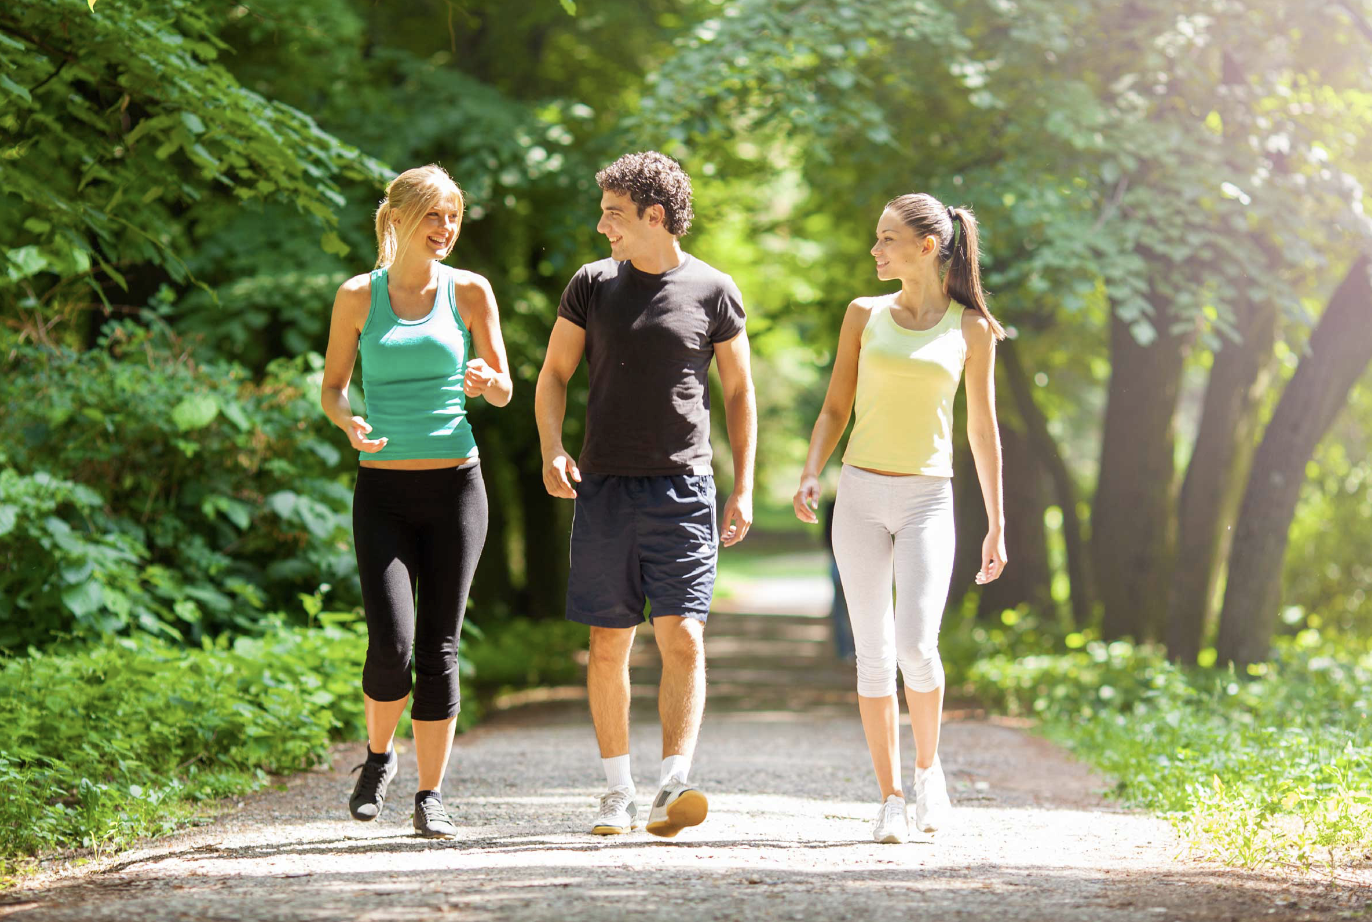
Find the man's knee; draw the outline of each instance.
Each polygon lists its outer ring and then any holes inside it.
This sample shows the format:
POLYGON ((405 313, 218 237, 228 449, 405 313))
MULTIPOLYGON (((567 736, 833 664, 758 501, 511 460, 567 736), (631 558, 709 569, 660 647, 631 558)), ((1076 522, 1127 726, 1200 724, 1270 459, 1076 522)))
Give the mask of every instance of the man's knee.
POLYGON ((655 638, 664 662, 670 662, 676 665, 691 666, 704 660, 703 623, 697 620, 683 617, 664 617, 654 619, 655 638))
POLYGON ((621 668, 627 665, 636 629, 629 629, 590 627, 589 661, 591 666, 598 668, 621 668))

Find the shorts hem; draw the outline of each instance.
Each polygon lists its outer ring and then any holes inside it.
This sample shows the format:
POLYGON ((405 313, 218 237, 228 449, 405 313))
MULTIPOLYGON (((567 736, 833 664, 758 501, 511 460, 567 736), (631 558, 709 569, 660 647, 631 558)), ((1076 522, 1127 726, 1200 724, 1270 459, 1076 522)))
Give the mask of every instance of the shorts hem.
MULTIPOLYGON (((703 623, 707 621, 709 613, 708 609, 703 610, 695 609, 684 609, 667 606, 662 606, 665 610, 655 616, 660 617, 682 617, 699 621, 703 623)), ((655 615, 651 613, 647 619, 651 622, 655 615)))
POLYGON ((602 616, 575 612, 566 612, 565 620, 593 627, 627 629, 636 627, 646 621, 641 615, 602 616))

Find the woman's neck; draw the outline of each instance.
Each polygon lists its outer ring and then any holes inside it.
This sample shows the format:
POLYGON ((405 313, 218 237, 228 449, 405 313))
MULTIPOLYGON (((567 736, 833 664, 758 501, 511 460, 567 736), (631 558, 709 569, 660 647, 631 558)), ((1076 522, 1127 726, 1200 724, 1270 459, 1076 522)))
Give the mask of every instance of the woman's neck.
POLYGON ((902 280, 902 287, 895 297, 895 304, 916 318, 923 320, 934 320, 943 315, 948 308, 950 300, 938 275, 923 275, 902 280))
POLYGON ((436 260, 424 258, 408 259, 403 258, 391 265, 389 273, 393 283, 397 289, 408 291, 422 291, 429 287, 434 277, 436 266, 436 260))

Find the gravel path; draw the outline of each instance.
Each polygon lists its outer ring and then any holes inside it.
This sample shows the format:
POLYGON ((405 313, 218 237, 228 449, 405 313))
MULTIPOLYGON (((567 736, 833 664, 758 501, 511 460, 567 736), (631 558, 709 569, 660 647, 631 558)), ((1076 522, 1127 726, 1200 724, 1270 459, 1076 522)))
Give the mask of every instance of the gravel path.
MULTIPOLYGON (((45 874, 0 897, 0 918, 8 920, 410 920, 421 918, 571 922, 629 919, 815 920, 911 918, 985 920, 1327 920, 1357 917, 1368 908, 1368 891, 1247 874, 1175 857, 1181 849, 1166 823, 1103 802, 1104 782, 1056 748, 1009 723, 950 711, 942 751, 957 811, 954 829, 894 847, 869 842, 877 798, 851 688, 851 668, 834 663, 824 648, 825 623, 815 618, 721 614, 710 629, 711 697, 693 778, 711 797, 707 823, 665 841, 641 833, 599 839, 586 835, 602 781, 584 701, 566 700, 510 708, 457 742, 444 793, 463 831, 454 842, 429 842, 412 837, 408 806, 416 781, 408 752, 382 819, 368 826, 347 819, 348 770, 361 759, 362 744, 338 747, 333 768, 285 778, 286 789, 245 798, 208 826, 106 860, 45 874)), ((633 755, 644 817, 658 761, 650 639, 636 655, 633 755)), ((905 777, 914 769, 906 730, 905 777)), ((580 698, 573 688, 545 698, 580 698)))

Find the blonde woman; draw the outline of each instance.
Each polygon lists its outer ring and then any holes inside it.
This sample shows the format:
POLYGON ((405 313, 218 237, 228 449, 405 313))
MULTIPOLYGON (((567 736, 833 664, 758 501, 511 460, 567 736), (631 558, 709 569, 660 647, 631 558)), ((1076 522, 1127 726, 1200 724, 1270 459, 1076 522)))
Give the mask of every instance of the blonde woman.
POLYGON ((847 308, 827 395, 811 437, 806 465, 793 501, 797 517, 814 524, 820 496, 820 474, 846 428, 856 403, 856 422, 844 456, 834 512, 833 545, 855 640, 860 713, 883 802, 872 835, 877 842, 901 842, 908 836, 908 818, 900 774, 896 672, 902 672, 916 745, 915 800, 917 829, 929 834, 947 826, 950 804, 938 753, 944 677, 936 643, 955 555, 952 491, 952 403, 965 369, 969 439, 991 528, 982 543, 978 584, 998 579, 1006 563, 1000 449, 994 403, 994 349, 1005 332, 988 310, 980 283, 976 222, 970 210, 947 207, 927 194, 905 194, 890 202, 881 215, 872 252, 878 280, 901 282, 895 294, 855 299, 847 308))
POLYGON ((379 255, 374 271, 348 279, 340 288, 334 302, 321 396, 323 410, 359 453, 353 517, 355 546, 369 638, 362 680, 370 750, 349 802, 353 818, 369 822, 379 816, 399 764, 391 740, 410 696, 419 788, 415 797, 414 826, 418 835, 442 839, 457 833, 439 794, 460 706, 457 651, 469 588, 487 532, 488 510, 476 444, 467 415, 467 401, 478 396, 499 407, 511 400, 512 385, 492 289, 482 275, 442 265, 457 241, 465 206, 462 192, 443 168, 431 165, 400 173, 388 186, 375 219, 379 255), (355 414, 347 395, 354 361, 360 352, 367 418, 355 414))

